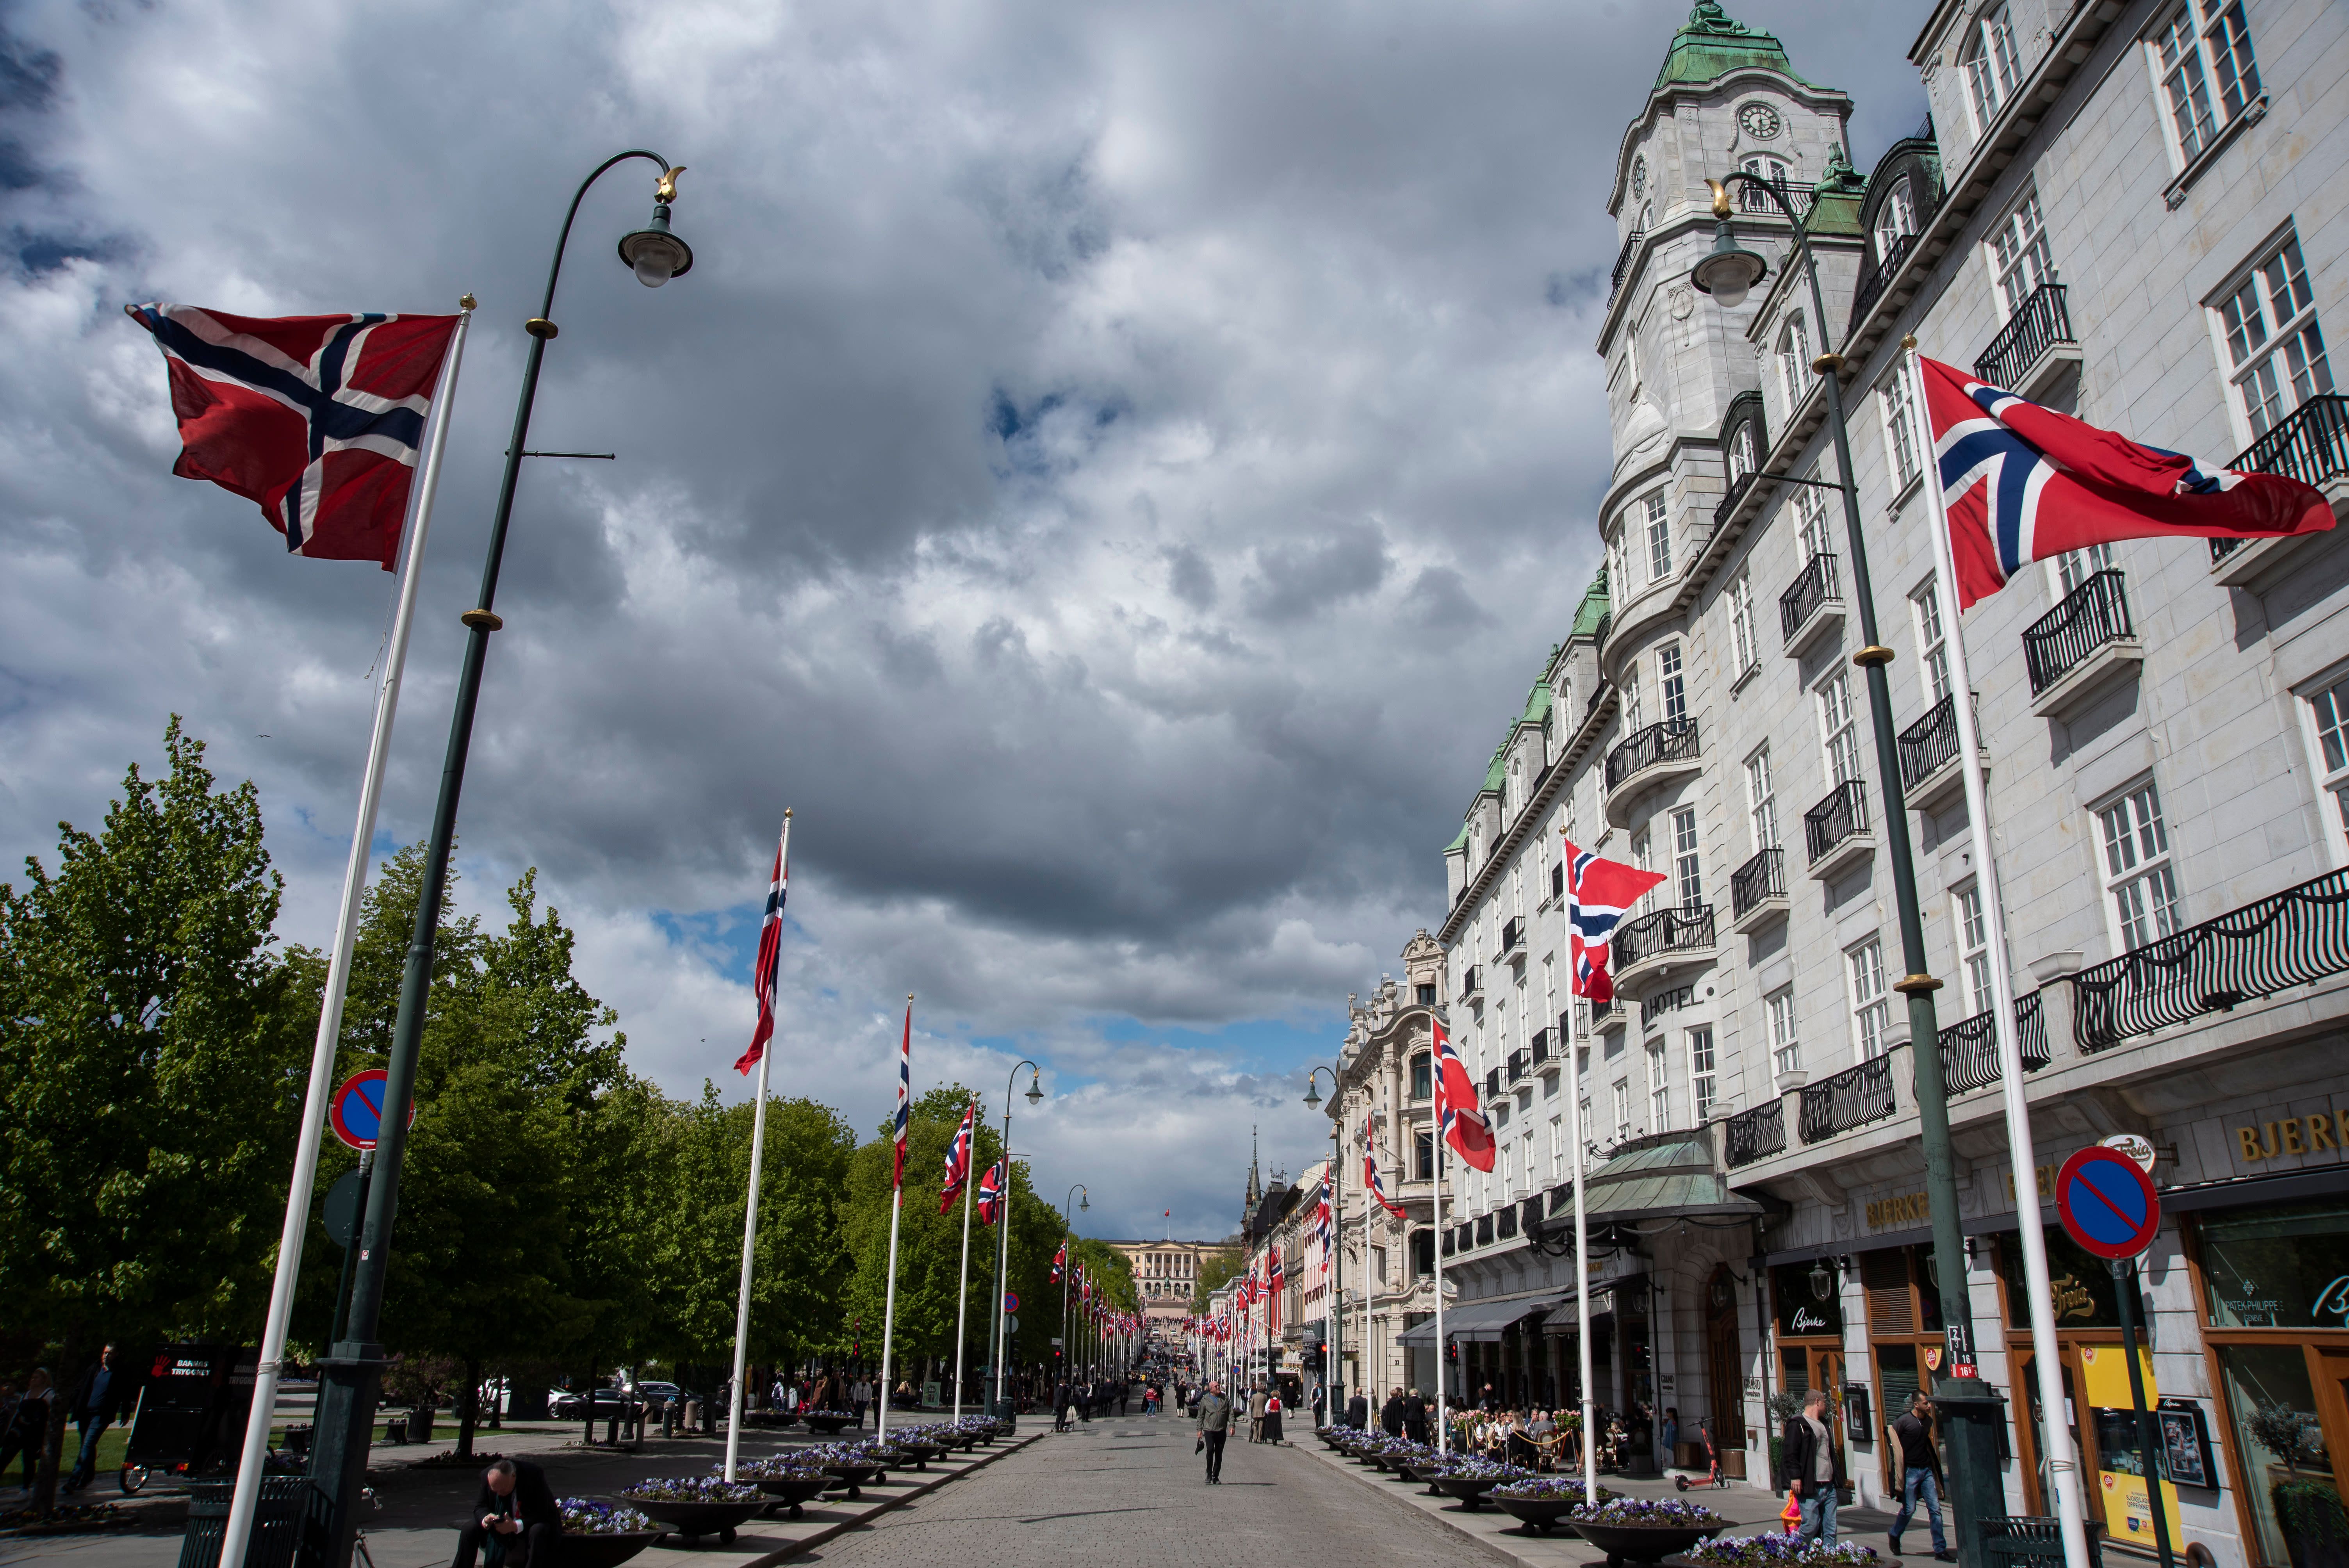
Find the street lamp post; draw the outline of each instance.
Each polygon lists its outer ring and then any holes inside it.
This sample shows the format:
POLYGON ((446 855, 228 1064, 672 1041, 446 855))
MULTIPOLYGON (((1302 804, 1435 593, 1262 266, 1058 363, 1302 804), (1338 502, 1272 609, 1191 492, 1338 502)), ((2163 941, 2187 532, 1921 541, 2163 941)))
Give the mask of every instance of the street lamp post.
MULTIPOLYGON (((1061 1269, 1063 1295, 1061 1320, 1061 1354, 1057 1373, 1061 1377, 1073 1377, 1073 1357, 1069 1331, 1068 1310, 1070 1277, 1073 1271, 1074 1260, 1071 1258, 1061 1269)), ((1070 1200, 1083 1192, 1082 1208, 1089 1211, 1089 1190, 1081 1182, 1071 1184, 1063 1204, 1063 1233, 1067 1242, 1074 1241, 1070 1200)))
MULTIPOLYGON (((540 314, 524 324, 530 343, 476 607, 460 616, 469 632, 392 1040, 386 1059, 386 1106, 405 1106, 412 1097, 455 820, 491 633, 502 625, 492 606, 545 346, 558 334, 550 314, 565 248, 582 199, 600 176, 621 162, 643 159, 661 170, 651 222, 619 240, 619 256, 647 287, 657 287, 691 268, 691 250, 668 229, 680 168, 650 151, 632 150, 605 160, 579 185, 567 210, 548 273, 540 314)), ((401 1181, 408 1119, 395 1112, 382 1119, 344 1335, 319 1361, 324 1374, 310 1473, 314 1485, 330 1500, 324 1546, 327 1563, 346 1568, 352 1555, 357 1504, 362 1490, 385 1352, 378 1342, 389 1248, 401 1181)))
POLYGON ((988 1414, 999 1415, 1004 1399, 1005 1364, 1010 1350, 1008 1310, 1005 1304, 1009 1290, 1008 1263, 1009 1233, 1012 1220, 1012 1171, 1009 1143, 1010 1105, 1018 1071, 1024 1067, 1031 1072, 1031 1083, 1024 1097, 1033 1106, 1044 1098, 1040 1083, 1040 1070, 1033 1062, 1023 1058, 1008 1075, 1000 1158, 1004 1173, 999 1194, 999 1253, 996 1298, 997 1347, 995 1357, 995 1409, 988 1414))
MULTIPOLYGON (((1342 1318, 1342 1204, 1340 1185, 1342 1164, 1341 1120, 1333 1115, 1328 1182, 1332 1216, 1327 1260, 1328 1277, 1325 1281, 1324 1405, 1326 1425, 1335 1425, 1340 1421, 1342 1393, 1340 1350, 1342 1318)), ((1305 1105, 1317 1109, 1320 1102, 1316 1087, 1318 1077, 1325 1073, 1331 1077, 1333 1100, 1340 1088, 1335 1068, 1318 1065, 1309 1072, 1305 1105)))
MULTIPOLYGON (((1973 1344, 1964 1251, 1934 997, 1941 983, 1929 974, 1886 667, 1894 655, 1879 638, 1840 381, 1844 358, 1826 349, 1826 315, 1807 229, 1782 186, 1741 170, 1709 184, 1716 220, 1714 247, 1691 272, 1692 285, 1733 310, 1768 273, 1764 258, 1738 245, 1731 230, 1731 183, 1759 191, 1785 215, 1806 278, 1823 350, 1812 366, 1823 384, 1839 480, 1847 531, 1852 582, 1863 646, 1851 656, 1867 681, 1905 973, 1893 987, 1908 999, 1913 1078, 1932 1237, 1933 1272, 1943 1323, 1952 1346, 1973 1344)), ((2004 1512, 1996 1445, 2002 1413, 1999 1398, 1973 1377, 1940 1378, 1934 1397, 1949 1425, 1951 1485, 1961 1553, 1971 1568, 1983 1563, 1977 1521, 2004 1512)))

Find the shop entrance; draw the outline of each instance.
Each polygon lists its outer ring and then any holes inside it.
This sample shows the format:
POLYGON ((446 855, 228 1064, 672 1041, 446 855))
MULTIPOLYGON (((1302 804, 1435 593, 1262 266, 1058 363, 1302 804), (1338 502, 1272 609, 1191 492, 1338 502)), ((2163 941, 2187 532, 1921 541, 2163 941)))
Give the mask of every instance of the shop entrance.
MULTIPOLYGON (((1742 1477, 1745 1447, 1744 1408, 1742 1394, 1744 1368, 1733 1275, 1724 1264, 1716 1268, 1706 1290, 1706 1376, 1707 1408, 1704 1417, 1725 1471, 1742 1477)), ((1684 1442, 1686 1456, 1675 1461, 1699 1467, 1704 1463, 1702 1441, 1684 1442)), ((1690 1423, 1683 1422, 1682 1432, 1688 1434, 1690 1423)))

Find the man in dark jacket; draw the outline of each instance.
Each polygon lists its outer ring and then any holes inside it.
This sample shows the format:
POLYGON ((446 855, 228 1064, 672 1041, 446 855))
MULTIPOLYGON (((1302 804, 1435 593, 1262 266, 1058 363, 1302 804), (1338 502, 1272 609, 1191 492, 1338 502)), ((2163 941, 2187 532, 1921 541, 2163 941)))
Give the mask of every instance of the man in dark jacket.
POLYGON ((1402 1411, 1404 1434, 1412 1442, 1424 1444, 1429 1440, 1429 1408, 1426 1401, 1415 1387, 1410 1390, 1404 1401, 1402 1411))
POLYGON ((473 1568, 478 1553, 491 1568, 531 1568, 532 1564, 552 1565, 554 1542, 562 1531, 561 1511, 541 1467, 529 1461, 501 1459, 488 1466, 475 1504, 461 1532, 451 1568, 473 1568))
POLYGON ((1828 1394, 1816 1387, 1806 1394, 1802 1412, 1785 1425, 1783 1453, 1787 1481, 1798 1499, 1801 1511, 1800 1537, 1816 1540, 1830 1548, 1836 1541, 1837 1506, 1846 1479, 1843 1458, 1827 1418, 1828 1394))
POLYGON ((1356 1430, 1367 1429, 1369 1418, 1369 1405, 1366 1396, 1359 1390, 1348 1399, 1346 1409, 1346 1424, 1356 1430))
POLYGON ((1403 1404, 1402 1389, 1396 1388, 1391 1390, 1381 1410, 1381 1428, 1389 1437, 1402 1437, 1403 1430, 1403 1404))
POLYGON ((1220 1383, 1211 1381, 1197 1406, 1197 1429, 1206 1458, 1206 1484, 1220 1484, 1220 1471, 1233 1412, 1232 1401, 1224 1394, 1220 1383))
POLYGON ((68 1417, 81 1435, 78 1460, 62 1489, 69 1493, 79 1491, 92 1480, 98 1443, 107 1429, 129 1413, 136 1400, 136 1383, 116 1345, 107 1345, 98 1361, 85 1370, 77 1383, 68 1405, 68 1417))

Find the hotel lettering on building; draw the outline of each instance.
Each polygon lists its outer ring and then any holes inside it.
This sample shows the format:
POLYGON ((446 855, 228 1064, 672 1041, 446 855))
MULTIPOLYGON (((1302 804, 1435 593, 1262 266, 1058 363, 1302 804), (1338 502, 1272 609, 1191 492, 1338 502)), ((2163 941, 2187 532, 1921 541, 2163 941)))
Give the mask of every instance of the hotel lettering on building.
POLYGON ((1349 1323, 1350 1381, 1495 1389, 1519 1405, 1577 1397, 1567 1096, 1578 1097, 1588 1146, 1595 1398, 1623 1418, 1641 1463, 1685 1462, 1701 1420, 1749 1485, 1772 1486, 1772 1437, 1802 1391, 1824 1387, 1862 1501, 1897 1491, 1883 1427, 1945 1355, 1913 1088, 1916 1052, 1938 1050, 1949 1088, 1968 1290, 1982 1377, 2010 1404, 2002 1480, 2013 1512, 2045 1513, 2016 1233, 2048 1230, 2067 1409, 2110 1545, 2150 1546, 2112 1274, 2054 1228, 2052 1176, 2075 1150, 2125 1134, 2149 1147, 2166 1217, 2139 1275, 2179 1542, 2226 1565, 2315 1563, 2349 1540, 2349 539, 2132 542, 2027 568, 1965 620, 2035 1135, 2036 1191, 2013 1191, 1989 1023, 1984 869, 1972 861, 1958 764, 1948 636, 1933 602, 1929 500, 1897 373, 1902 335, 1987 381, 2147 442, 2349 493, 2349 403, 2335 388, 2325 331, 2348 321, 2349 11, 2323 0, 1942 0, 1912 46, 1931 117, 1889 148, 1852 149, 1847 94, 1805 79, 1775 38, 1707 2, 1679 30, 1617 153, 1609 199, 1620 244, 1599 325, 1614 466, 1596 519, 1606 562, 1504 731, 1446 860, 1449 910, 1353 1017, 1334 1109, 1353 1152, 1367 1113, 1402 1220, 1348 1205, 1348 1269, 1371 1293, 1349 1323), (1883 814, 1844 525, 1836 481, 1822 374, 1841 377, 1939 1013, 1938 1039, 1909 1038, 1883 814), (1568 1029, 1559 834, 1665 875, 1612 940, 1620 1001, 1568 1029), (1501 1148, 1495 1172, 1448 1171, 1449 1347, 1433 1344, 1427 1035, 1440 1011, 1480 1084, 1501 1148), (1737 194, 1733 229, 1773 270, 1733 311, 1689 285, 1714 235, 1705 181, 1736 169, 1781 183, 1817 251, 1826 312, 1815 313, 1775 204, 1737 194), (1682 1452, 1661 1452, 1664 1410, 1677 1410, 1682 1452))

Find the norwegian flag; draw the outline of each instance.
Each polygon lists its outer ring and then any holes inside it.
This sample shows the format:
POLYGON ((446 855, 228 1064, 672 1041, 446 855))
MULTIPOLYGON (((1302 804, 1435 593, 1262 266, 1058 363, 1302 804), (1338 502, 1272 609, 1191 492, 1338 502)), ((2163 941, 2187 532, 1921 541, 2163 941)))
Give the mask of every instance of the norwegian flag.
POLYGON ((158 301, 124 309, 155 338, 166 359, 172 405, 183 446, 173 473, 212 482, 257 503, 294 553, 318 559, 371 560, 393 570, 435 386, 459 317, 370 313, 279 318, 251 318, 158 301))
POLYGON ((1286 1276, 1284 1260, 1276 1249, 1268 1255, 1267 1274, 1268 1296, 1278 1296, 1284 1287, 1286 1276))
POLYGON ((1570 936, 1571 994, 1589 998, 1596 1006, 1614 998, 1609 964, 1611 935, 1628 910, 1649 891, 1666 880, 1664 875, 1605 859, 1564 841, 1567 864, 1568 925, 1570 936))
POLYGON ((1481 1171, 1492 1171, 1497 1150, 1485 1116, 1481 1112, 1473 1081, 1452 1044, 1442 1022, 1436 1021, 1433 1035, 1436 1070, 1435 1092, 1437 1114, 1443 1139, 1469 1165, 1481 1171))
POLYGON ((967 1109, 966 1113, 946 1155, 945 1174, 940 1195, 939 1213, 946 1214, 955 1199, 962 1193, 970 1171, 977 1102, 973 1101, 967 1109))
POLYGON ((910 1043, 911 1001, 910 997, 906 1010, 898 1066, 898 1078, 895 1108, 893 1121, 893 1186, 901 1187, 906 1158, 910 1111, 910 1043))
POLYGON ((1399 1218, 1406 1217, 1404 1208, 1390 1200, 1384 1191, 1376 1160, 1375 1126, 1373 1119, 1366 1114, 1364 1135, 1364 1174, 1367 1190, 1380 1205, 1392 1215, 1399 1218))
POLYGON ((1320 1272, 1326 1276, 1330 1271, 1333 1243, 1333 1216, 1329 1182, 1325 1180, 1318 1189, 1314 1215, 1315 1233, 1320 1251, 1320 1272))
POLYGON ((1979 381, 1952 366, 1920 356, 1925 406, 1951 535, 1961 609, 2002 588, 2024 563, 2118 540, 2170 537, 2261 539, 2333 529, 2334 513, 2321 491, 2282 475, 2223 469, 2178 453, 2132 441, 1979 381))
POLYGON ((1063 1276, 1068 1259, 1068 1248, 1065 1241, 1056 1253, 1052 1261, 1050 1283, 1060 1283, 1063 1276))
POLYGON ((982 1174, 977 1192, 977 1207, 981 1224, 991 1225, 996 1222, 1001 1211, 1006 1173, 1003 1161, 999 1160, 982 1174))
POLYGON ((754 975, 757 1018, 751 1045, 735 1064, 738 1073, 747 1075, 762 1057, 774 1028, 774 1000, 779 971, 781 930, 787 891, 787 867, 788 820, 771 877, 771 886, 761 926, 754 975))

